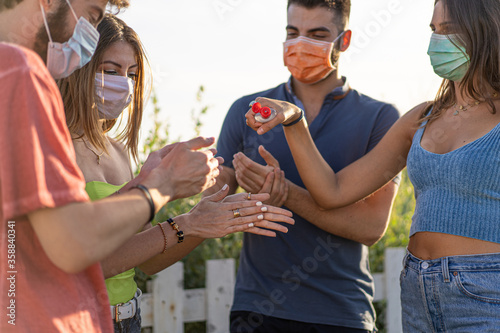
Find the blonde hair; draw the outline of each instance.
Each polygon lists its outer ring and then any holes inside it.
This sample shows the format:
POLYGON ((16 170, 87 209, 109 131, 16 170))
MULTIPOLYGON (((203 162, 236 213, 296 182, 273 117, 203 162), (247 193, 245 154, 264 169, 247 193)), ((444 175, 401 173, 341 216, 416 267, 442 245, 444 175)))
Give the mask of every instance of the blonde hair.
POLYGON ((128 118, 125 126, 115 139, 123 143, 134 161, 138 161, 138 148, 139 130, 141 125, 145 100, 149 98, 150 86, 150 80, 145 77, 146 68, 150 67, 139 37, 133 29, 126 25, 124 21, 111 14, 107 14, 97 28, 100 34, 98 45, 91 61, 84 67, 76 71, 70 76, 58 81, 65 109, 67 125, 72 134, 80 134, 73 139, 79 139, 85 136, 92 146, 107 153, 106 144, 106 134, 116 125, 117 120, 107 120, 101 124, 95 98, 95 76, 98 68, 101 63, 104 52, 113 44, 117 42, 126 42, 134 49, 138 68, 136 74, 133 99, 128 109, 128 118))

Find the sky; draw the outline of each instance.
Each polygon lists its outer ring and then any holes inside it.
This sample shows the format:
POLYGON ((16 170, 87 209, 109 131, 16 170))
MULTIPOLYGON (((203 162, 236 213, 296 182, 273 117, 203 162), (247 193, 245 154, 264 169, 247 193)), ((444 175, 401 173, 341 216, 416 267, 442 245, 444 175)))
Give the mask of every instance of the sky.
MULTIPOLYGON (((202 117, 202 135, 218 137, 226 113, 233 102, 242 96, 272 88, 288 80, 290 74, 283 62, 283 42, 286 36, 286 0, 133 0, 130 7, 118 15, 140 35, 150 61, 154 80, 153 85, 159 100, 162 121, 169 125, 171 138, 189 139, 195 135, 191 112, 205 106, 209 107, 207 114, 202 117), (201 103, 195 100, 199 85, 204 85, 205 91, 201 103)), ((350 28, 353 32, 351 47, 340 57, 339 72, 348 78, 351 87, 369 96, 395 105, 402 114, 424 101, 433 99, 441 82, 433 72, 427 52, 431 32, 429 25, 431 20, 434 1, 410 0, 352 0, 350 28)), ((149 102, 145 115, 142 135, 143 139, 152 125, 152 106, 149 102)))

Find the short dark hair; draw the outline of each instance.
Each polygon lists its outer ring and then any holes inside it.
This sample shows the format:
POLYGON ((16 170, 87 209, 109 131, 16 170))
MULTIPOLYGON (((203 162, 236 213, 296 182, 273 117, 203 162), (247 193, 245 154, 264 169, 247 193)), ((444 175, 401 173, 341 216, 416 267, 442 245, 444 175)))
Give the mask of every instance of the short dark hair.
POLYGON ((296 5, 304 7, 308 9, 312 9, 318 7, 323 7, 334 12, 336 15, 336 21, 340 31, 344 30, 347 25, 349 19, 351 7, 351 0, 288 0, 287 10, 291 5, 296 5), (337 19, 341 20, 337 22, 337 19))
MULTIPOLYGON (((0 12, 4 10, 11 9, 13 8, 23 1, 24 0, 0 0, 0 12)), ((113 7, 118 8, 116 9, 127 8, 129 5, 129 0, 108 0, 108 4, 109 4, 113 7)))

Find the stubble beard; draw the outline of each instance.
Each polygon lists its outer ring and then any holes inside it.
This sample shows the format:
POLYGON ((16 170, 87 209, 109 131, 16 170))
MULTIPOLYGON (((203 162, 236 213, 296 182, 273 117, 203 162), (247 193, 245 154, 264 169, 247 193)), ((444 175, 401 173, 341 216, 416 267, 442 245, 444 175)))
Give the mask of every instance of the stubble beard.
MULTIPOLYGON (((67 4, 63 1, 62 1, 56 12, 52 14, 46 14, 48 27, 51 34, 52 40, 54 42, 62 43, 66 42, 70 39, 73 32, 68 37, 68 33, 66 31, 69 8, 67 4)), ((37 33, 35 39, 35 43, 33 49, 42 59, 47 64, 47 56, 48 44, 50 40, 48 35, 44 24, 42 24, 37 33)))

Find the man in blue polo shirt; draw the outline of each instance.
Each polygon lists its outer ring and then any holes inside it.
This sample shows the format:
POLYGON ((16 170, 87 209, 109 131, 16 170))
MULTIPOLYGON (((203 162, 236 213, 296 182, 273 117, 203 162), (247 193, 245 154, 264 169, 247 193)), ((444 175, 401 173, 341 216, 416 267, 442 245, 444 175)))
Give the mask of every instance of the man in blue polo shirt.
POLYGON ((244 97, 236 101, 228 112, 219 138, 218 151, 226 162, 218 184, 229 184, 234 191, 238 185, 250 192, 270 191, 274 196, 271 200, 292 210, 296 223, 288 232, 273 239, 245 233, 231 316, 231 332, 370 332, 374 330, 373 283, 368 264, 368 247, 380 239, 386 229, 392 203, 397 191, 396 183, 392 182, 370 197, 353 205, 339 209, 324 211, 317 206, 303 185, 280 126, 261 136, 245 125, 245 114, 249 108, 249 103, 259 96, 291 102, 303 109, 316 145, 324 158, 336 172, 368 153, 379 141, 400 115, 394 107, 361 94, 350 88, 345 77, 340 76, 336 67, 340 54, 350 46, 351 34, 347 27, 350 10, 350 0, 335 1, 323 0, 288 0, 287 41, 284 46, 285 62, 292 74, 291 80, 272 89, 244 97))

